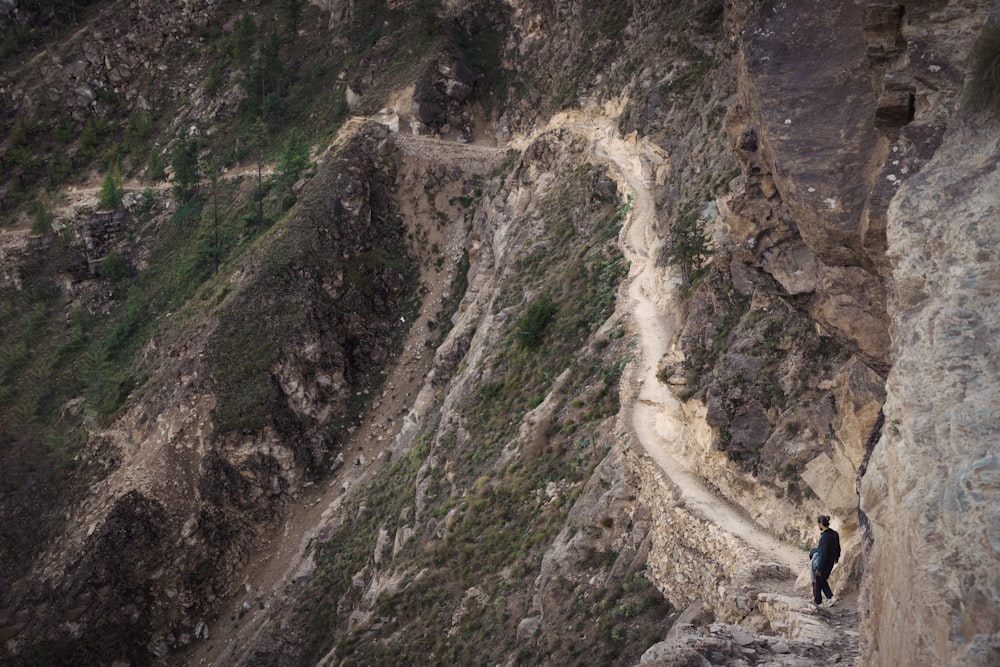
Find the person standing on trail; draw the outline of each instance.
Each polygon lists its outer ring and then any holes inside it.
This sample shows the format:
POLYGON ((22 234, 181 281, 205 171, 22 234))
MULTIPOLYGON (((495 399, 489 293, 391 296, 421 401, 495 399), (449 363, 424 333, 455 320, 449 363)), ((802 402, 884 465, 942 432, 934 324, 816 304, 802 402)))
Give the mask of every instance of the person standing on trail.
POLYGON ((830 516, 821 515, 817 517, 817 523, 821 533, 818 547, 810 551, 810 567, 813 583, 813 596, 816 606, 821 606, 823 594, 827 597, 827 607, 835 606, 837 600, 829 586, 828 579, 835 563, 839 560, 840 552, 839 534, 830 527, 830 516))

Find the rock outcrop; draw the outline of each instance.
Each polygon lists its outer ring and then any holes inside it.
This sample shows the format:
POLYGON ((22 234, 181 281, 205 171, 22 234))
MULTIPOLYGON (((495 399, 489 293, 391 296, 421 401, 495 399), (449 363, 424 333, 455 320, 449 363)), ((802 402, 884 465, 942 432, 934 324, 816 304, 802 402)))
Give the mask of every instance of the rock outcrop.
POLYGON ((876 105, 861 27, 865 10, 857 3, 776 5, 755 12, 744 29, 741 55, 741 96, 745 120, 736 148, 745 162, 748 181, 745 193, 731 205, 740 222, 731 226, 735 258, 768 274, 784 295, 797 300, 824 329, 861 355, 870 365, 884 373, 890 360, 884 284, 879 274, 885 245, 883 229, 868 220, 869 192, 888 151, 887 142, 878 135, 871 121, 876 105))
MULTIPOLYGON (((207 24, 218 16, 218 4, 208 0, 185 0, 177 8, 146 1, 134 3, 124 11, 99 15, 81 30, 62 37, 72 46, 67 57, 56 57, 38 67, 30 78, 18 77, 2 91, 6 100, 31 112, 52 105, 68 113, 76 123, 82 123, 93 115, 105 116, 118 104, 133 110, 149 110, 163 103, 165 97, 177 97, 188 90, 187 84, 178 83, 177 72, 164 76, 158 66, 166 50, 178 47, 192 38, 193 29, 207 24), (171 79, 171 84, 155 86, 149 83, 156 79, 171 79)), ((193 37, 197 41, 204 41, 203 37, 193 37)))
POLYGON ((997 315, 978 297, 990 289, 995 217, 995 142, 985 137, 995 122, 981 117, 954 118, 970 44, 985 20, 991 3, 914 2, 905 4, 767 5, 749 17, 741 53, 742 110, 733 119, 739 133, 733 142, 745 165, 746 187, 732 202, 729 222, 734 259, 760 272, 749 277, 799 307, 888 382, 884 421, 877 414, 883 391, 856 371, 838 390, 837 451, 812 459, 801 476, 829 507, 848 515, 855 498, 845 486, 853 471, 862 475, 861 526, 866 557, 859 567, 867 610, 862 626, 865 664, 890 664, 904 655, 921 664, 993 664, 997 659, 995 612, 995 547, 987 536, 997 516, 987 509, 996 493, 992 430, 983 419, 996 406, 996 393, 980 383, 994 371, 989 365, 997 315))
POLYGON ((893 366, 887 381, 886 423, 861 483, 867 550, 863 580, 863 663, 890 666, 903 655, 915 664, 984 666, 1000 664, 1000 629, 997 624, 1000 584, 1000 458, 997 453, 999 392, 996 380, 1000 371, 1000 313, 995 296, 1000 286, 1000 207, 996 195, 1000 190, 1000 125, 995 117, 963 113, 951 124, 933 158, 899 192, 888 209, 889 257, 892 263, 893 366))

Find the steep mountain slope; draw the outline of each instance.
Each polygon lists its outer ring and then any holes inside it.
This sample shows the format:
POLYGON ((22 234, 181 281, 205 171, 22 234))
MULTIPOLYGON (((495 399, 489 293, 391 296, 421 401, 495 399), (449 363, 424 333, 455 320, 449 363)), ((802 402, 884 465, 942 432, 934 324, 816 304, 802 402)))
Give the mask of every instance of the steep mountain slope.
POLYGON ((995 522, 994 317, 988 298, 995 261, 995 116, 958 106, 969 52, 992 11, 988 2, 841 3, 476 0, 42 3, 0 2, 3 107, 0 346, 0 641, 12 664, 663 664, 896 664, 905 655, 925 664, 996 664, 995 522), (802 575, 817 513, 832 513, 845 549, 832 581, 841 605, 816 610, 802 575), (936 585, 913 586, 914 572, 936 585))

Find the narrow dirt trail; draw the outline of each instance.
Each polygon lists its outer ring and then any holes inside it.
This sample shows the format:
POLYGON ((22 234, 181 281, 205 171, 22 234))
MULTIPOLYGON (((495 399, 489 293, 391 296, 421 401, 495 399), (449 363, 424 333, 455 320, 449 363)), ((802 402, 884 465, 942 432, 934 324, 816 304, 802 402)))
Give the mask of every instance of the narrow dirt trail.
POLYGON ((698 477, 690 472, 688 465, 679 455, 681 439, 691 437, 678 401, 657 377, 659 363, 669 351, 677 326, 677 309, 669 303, 676 300, 678 284, 672 272, 656 266, 663 242, 655 234, 656 213, 655 200, 644 172, 643 161, 649 162, 650 147, 644 141, 619 138, 610 122, 604 128, 589 128, 595 142, 594 154, 612 166, 621 189, 632 197, 632 207, 620 237, 622 251, 631 264, 627 290, 628 302, 621 307, 631 316, 639 336, 640 353, 633 362, 641 365, 638 374, 641 384, 634 404, 623 408, 630 411, 632 428, 644 449, 680 490, 688 508, 752 546, 766 559, 771 559, 787 566, 795 573, 805 565, 802 551, 775 538, 723 499, 713 494, 698 477))

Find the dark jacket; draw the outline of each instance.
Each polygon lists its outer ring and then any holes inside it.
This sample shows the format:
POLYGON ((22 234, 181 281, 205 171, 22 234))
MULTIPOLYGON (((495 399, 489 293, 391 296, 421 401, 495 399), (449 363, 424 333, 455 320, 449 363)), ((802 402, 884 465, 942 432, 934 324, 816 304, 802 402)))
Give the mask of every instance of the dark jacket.
POLYGON ((835 563, 839 560, 840 552, 839 534, 831 528, 827 528, 826 530, 822 531, 818 547, 819 557, 819 566, 817 568, 824 577, 828 577, 835 563))

